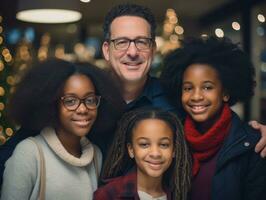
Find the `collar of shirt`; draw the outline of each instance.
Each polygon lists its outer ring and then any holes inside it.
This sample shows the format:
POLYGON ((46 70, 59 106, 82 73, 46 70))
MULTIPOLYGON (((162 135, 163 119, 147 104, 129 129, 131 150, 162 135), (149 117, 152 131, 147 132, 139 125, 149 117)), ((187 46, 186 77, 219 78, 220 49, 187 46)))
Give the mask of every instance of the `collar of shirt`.
POLYGON ((164 95, 163 91, 158 79, 154 77, 148 76, 147 82, 146 83, 144 89, 138 98, 131 102, 127 104, 126 109, 128 111, 133 109, 136 108, 147 106, 152 106, 153 104, 153 102, 156 97, 164 95))

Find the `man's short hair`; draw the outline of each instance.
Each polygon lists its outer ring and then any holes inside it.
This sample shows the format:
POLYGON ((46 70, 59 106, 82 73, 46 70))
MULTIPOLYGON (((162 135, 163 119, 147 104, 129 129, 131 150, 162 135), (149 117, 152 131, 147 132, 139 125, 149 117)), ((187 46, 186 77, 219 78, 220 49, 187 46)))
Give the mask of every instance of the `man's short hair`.
POLYGON ((150 25, 151 33, 151 37, 154 41, 155 37, 155 35, 156 25, 155 18, 153 14, 149 8, 140 5, 134 4, 122 4, 115 6, 109 11, 105 17, 104 22, 103 28, 104 34, 104 40, 106 40, 106 41, 110 39, 110 26, 114 19, 118 17, 125 16, 135 16, 140 17, 146 20, 150 25))

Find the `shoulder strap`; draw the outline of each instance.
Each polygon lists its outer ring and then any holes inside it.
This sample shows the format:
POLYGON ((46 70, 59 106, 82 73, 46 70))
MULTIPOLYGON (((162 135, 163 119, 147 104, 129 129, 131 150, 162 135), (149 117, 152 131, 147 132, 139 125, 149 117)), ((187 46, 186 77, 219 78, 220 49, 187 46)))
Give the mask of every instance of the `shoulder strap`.
POLYGON ((41 200, 45 200, 45 195, 46 179, 45 181, 46 177, 45 160, 44 156, 43 151, 40 145, 34 137, 29 137, 29 139, 35 143, 38 149, 38 150, 40 157, 40 186, 39 195, 38 199, 41 200))
POLYGON ((93 145, 94 151, 93 159, 93 163, 95 170, 97 179, 98 177, 99 179, 99 174, 100 176, 99 171, 97 158, 96 149, 93 145))

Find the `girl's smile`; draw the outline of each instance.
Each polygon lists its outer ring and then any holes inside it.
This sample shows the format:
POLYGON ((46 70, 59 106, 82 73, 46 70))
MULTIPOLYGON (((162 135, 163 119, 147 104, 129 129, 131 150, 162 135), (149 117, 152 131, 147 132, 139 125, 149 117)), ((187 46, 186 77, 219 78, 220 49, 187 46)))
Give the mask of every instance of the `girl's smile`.
POLYGON ((218 117, 224 102, 228 102, 229 98, 224 92, 220 79, 216 70, 210 66, 205 64, 193 64, 188 66, 183 75, 182 92, 182 103, 185 110, 199 126, 203 126, 207 128, 207 129, 214 124, 218 117))
POLYGON ((133 133, 132 140, 132 144, 128 144, 128 148, 129 154, 133 159, 133 156, 137 164, 137 169, 139 174, 143 176, 162 179, 163 174, 169 167, 172 161, 174 155, 173 138, 174 133, 164 121, 156 119, 145 119, 138 123, 138 125, 134 128, 133 133))

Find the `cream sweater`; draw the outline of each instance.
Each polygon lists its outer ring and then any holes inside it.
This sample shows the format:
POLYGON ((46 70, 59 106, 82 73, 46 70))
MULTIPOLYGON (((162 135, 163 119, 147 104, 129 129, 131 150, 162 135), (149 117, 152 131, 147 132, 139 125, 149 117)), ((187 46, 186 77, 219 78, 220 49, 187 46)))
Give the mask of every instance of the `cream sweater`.
MULTIPOLYGON (((62 145, 55 133, 54 129, 50 128, 44 128, 39 135, 35 137, 43 150, 45 159, 46 175, 46 200, 71 200, 75 199, 82 200, 87 200, 92 199, 93 193, 97 187, 97 182, 96 171, 93 164, 93 156, 97 156, 98 168, 100 170, 102 162, 102 156, 98 147, 94 145, 87 139, 85 137, 81 139, 82 150, 82 154, 80 158, 77 158, 68 153, 62 145)), ((4 172, 1 199, 4 200, 36 200, 39 192, 40 172, 40 162, 37 147, 31 140, 25 139, 17 145, 13 154, 6 163, 6 167, 4 172)))

